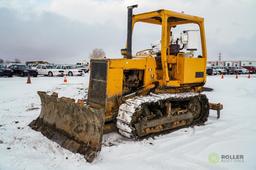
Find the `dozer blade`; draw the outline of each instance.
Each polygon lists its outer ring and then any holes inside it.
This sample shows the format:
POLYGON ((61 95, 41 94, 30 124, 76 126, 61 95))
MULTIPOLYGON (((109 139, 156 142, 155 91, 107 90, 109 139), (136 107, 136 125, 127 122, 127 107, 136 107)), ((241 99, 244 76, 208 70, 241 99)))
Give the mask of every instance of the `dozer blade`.
POLYGON ((40 115, 37 119, 32 121, 29 125, 33 130, 39 131, 48 138, 56 142, 65 148, 75 153, 83 154, 85 158, 88 162, 92 162, 98 154, 101 149, 101 145, 103 132, 104 122, 104 117, 103 110, 94 109, 83 103, 76 103, 74 99, 67 98, 63 97, 59 98, 57 93, 53 93, 52 95, 49 95, 44 92, 39 91, 38 93, 41 99, 42 106, 40 115))

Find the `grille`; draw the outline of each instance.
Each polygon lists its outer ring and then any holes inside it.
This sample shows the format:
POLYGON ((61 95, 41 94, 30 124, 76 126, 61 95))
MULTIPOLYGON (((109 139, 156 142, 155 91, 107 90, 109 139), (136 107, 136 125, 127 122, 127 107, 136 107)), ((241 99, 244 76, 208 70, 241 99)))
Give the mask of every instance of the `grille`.
POLYGON ((102 105, 105 105, 106 93, 106 86, 107 68, 107 60, 91 60, 91 71, 89 88, 88 101, 90 103, 94 103, 102 105))

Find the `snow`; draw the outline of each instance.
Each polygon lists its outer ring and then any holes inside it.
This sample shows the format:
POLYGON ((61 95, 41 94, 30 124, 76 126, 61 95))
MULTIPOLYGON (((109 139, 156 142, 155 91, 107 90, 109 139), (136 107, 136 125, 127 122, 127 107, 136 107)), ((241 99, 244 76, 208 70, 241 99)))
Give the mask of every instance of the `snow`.
POLYGON ((39 90, 51 92, 56 91, 61 96, 71 97, 76 99, 85 98, 86 92, 88 85, 88 75, 81 77, 68 77, 68 84, 63 84, 63 77, 42 77, 32 78, 32 84, 26 84, 26 78, 15 77, 11 78, 0 78, 0 170, 8 170, 35 169, 39 170, 50 169, 91 169, 95 170, 102 169, 120 169, 124 170, 139 169, 147 169, 147 170, 160 169, 256 169, 256 154, 255 150, 256 138, 256 113, 255 109, 256 99, 256 78, 255 74, 250 80, 245 75, 241 76, 237 79, 233 76, 225 76, 223 80, 218 76, 212 76, 208 77, 206 86, 215 89, 211 92, 205 92, 211 102, 220 102, 224 105, 224 109, 221 113, 221 118, 217 121, 215 111, 211 111, 209 119, 204 126, 199 126, 192 128, 181 129, 172 133, 139 141, 135 141, 122 137, 118 134, 112 133, 104 136, 102 151, 95 161, 91 164, 86 162, 81 155, 72 153, 62 148, 57 144, 49 140, 38 132, 32 130, 27 125, 39 115, 40 111, 40 100, 36 92, 39 90), (219 155, 244 155, 243 162, 232 161, 212 163, 208 161, 208 156, 212 153, 216 153, 219 155))

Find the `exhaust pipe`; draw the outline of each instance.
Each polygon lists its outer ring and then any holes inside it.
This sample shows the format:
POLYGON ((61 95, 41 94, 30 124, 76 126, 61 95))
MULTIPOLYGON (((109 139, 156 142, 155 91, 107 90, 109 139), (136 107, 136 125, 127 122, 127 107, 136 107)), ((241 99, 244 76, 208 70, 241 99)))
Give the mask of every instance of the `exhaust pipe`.
POLYGON ((133 8, 137 8, 139 6, 137 5, 134 5, 126 7, 128 8, 128 18, 127 22, 128 20, 127 25, 127 53, 126 58, 128 59, 132 59, 132 22, 133 12, 133 8))

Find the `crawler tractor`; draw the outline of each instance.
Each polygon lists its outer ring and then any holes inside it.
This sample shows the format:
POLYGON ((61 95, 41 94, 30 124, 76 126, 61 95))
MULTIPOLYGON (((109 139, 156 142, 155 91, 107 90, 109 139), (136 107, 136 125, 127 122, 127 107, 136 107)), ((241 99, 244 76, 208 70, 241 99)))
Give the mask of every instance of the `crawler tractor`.
POLYGON ((204 19, 203 18, 163 9, 134 15, 132 9, 138 6, 128 6, 128 26, 126 48, 121 50, 122 58, 116 59, 92 59, 90 62, 90 76, 88 94, 88 98, 84 101, 75 102, 75 100, 63 97, 58 99, 58 94, 54 93, 49 95, 45 92, 38 92, 41 99, 42 105, 40 116, 35 120, 30 123, 30 127, 35 130, 39 131, 44 135, 60 144, 63 147, 76 153, 80 153, 84 155, 87 161, 92 162, 101 149, 102 137, 104 133, 115 131, 128 138, 138 139, 153 135, 169 132, 179 128, 204 124, 207 120, 209 113, 210 105, 206 96, 201 93, 206 80, 206 69, 207 51, 205 37, 204 19), (158 25, 161 29, 160 43, 147 50, 140 51, 135 54, 132 53, 132 33, 137 23, 151 24, 158 25), (189 32, 197 32, 199 35, 201 54, 196 54, 199 50, 189 45, 193 38, 189 32), (197 26, 198 30, 181 30, 181 37, 175 40, 174 31, 188 24, 193 24, 197 26))

